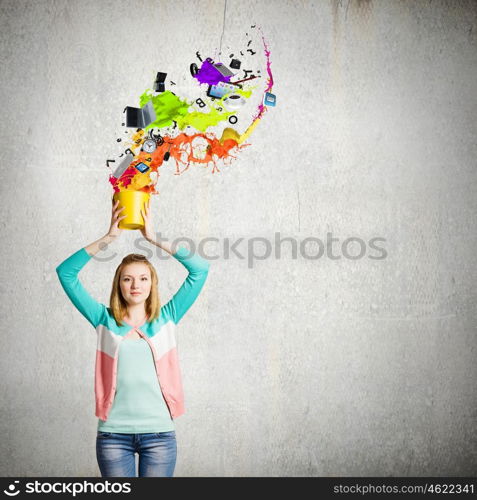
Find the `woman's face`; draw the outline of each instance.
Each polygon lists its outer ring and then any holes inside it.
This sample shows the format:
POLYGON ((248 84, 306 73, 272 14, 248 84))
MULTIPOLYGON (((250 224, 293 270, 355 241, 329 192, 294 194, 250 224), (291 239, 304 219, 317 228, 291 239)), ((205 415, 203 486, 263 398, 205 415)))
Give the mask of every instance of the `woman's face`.
POLYGON ((124 267, 121 273, 120 280, 120 289, 123 297, 130 306, 144 302, 149 296, 151 289, 151 276, 149 268, 146 264, 140 263, 130 263, 124 267))

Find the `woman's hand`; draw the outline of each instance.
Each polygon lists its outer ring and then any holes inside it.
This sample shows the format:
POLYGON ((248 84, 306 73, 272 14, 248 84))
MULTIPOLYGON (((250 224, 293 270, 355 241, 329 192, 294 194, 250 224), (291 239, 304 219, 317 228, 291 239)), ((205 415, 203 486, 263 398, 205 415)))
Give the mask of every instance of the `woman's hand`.
POLYGON ((111 223, 110 228, 107 235, 115 238, 121 234, 123 230, 118 227, 119 222, 127 216, 125 215, 119 217, 120 212, 125 208, 123 207, 117 209, 119 203, 118 199, 114 205, 114 199, 113 201, 112 214, 111 219, 111 223))
POLYGON ((152 224, 152 217, 150 209, 150 197, 148 201, 144 206, 145 210, 141 209, 141 214, 144 220, 144 227, 140 229, 141 232, 145 239, 149 241, 154 240, 154 234, 152 224))
POLYGON ((175 251, 170 245, 162 241, 156 240, 157 235, 154 234, 152 224, 152 216, 150 208, 150 198, 147 203, 141 211, 141 214, 143 217, 145 225, 140 230, 146 240, 162 249, 171 255, 173 255, 175 251))

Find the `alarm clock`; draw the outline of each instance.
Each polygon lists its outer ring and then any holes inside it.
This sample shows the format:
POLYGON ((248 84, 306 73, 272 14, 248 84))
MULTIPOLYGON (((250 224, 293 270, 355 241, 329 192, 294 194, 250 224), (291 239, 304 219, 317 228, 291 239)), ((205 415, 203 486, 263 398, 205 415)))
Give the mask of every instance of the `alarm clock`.
POLYGON ((151 139, 146 139, 142 146, 142 150, 147 153, 152 153, 156 150, 157 144, 155 140, 151 139))

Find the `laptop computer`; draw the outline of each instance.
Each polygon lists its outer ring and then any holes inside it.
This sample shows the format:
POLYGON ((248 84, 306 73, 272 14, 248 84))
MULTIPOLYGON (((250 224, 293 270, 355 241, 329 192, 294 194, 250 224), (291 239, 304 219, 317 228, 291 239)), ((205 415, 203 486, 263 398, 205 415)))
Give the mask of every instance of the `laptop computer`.
POLYGON ((157 119, 156 114, 151 100, 142 108, 126 107, 126 127, 133 128, 144 128, 157 119))

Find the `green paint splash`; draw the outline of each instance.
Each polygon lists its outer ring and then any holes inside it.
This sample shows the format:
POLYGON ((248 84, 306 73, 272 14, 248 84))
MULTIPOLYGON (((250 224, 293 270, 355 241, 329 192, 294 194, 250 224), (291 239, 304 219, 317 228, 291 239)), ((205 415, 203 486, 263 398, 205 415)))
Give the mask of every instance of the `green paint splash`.
POLYGON ((152 101, 154 109, 156 113, 156 120, 144 128, 147 129, 152 128, 160 128, 169 126, 175 121, 187 115, 190 104, 185 100, 181 99, 168 90, 153 97, 149 88, 140 96, 140 107, 142 107, 150 101, 152 101))
POLYGON ((198 111, 191 112, 182 118, 178 118, 177 121, 178 126, 182 131, 187 126, 193 127, 197 130, 204 132, 206 131, 208 127, 217 125, 219 122, 227 120, 229 116, 235 113, 232 111, 224 111, 220 112, 212 106, 208 113, 202 113, 198 111))
MULTIPOLYGON (((236 112, 225 110, 223 106, 223 100, 226 96, 222 98, 214 105, 211 100, 208 103, 210 111, 206 113, 194 110, 189 112, 189 108, 194 104, 181 99, 168 90, 155 96, 151 94, 151 90, 147 89, 140 97, 139 104, 141 108, 151 100, 156 114, 156 120, 144 128, 147 129, 154 128, 160 128, 170 126, 175 120, 180 130, 184 130, 188 125, 204 133, 208 127, 214 126, 223 121, 225 121, 236 112), (217 110, 222 107, 222 111, 217 110)), ((243 91, 238 88, 240 94, 246 97, 250 97, 251 91, 243 91)))

